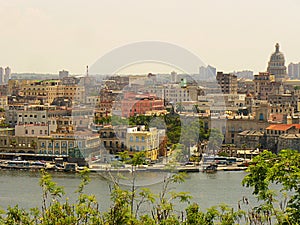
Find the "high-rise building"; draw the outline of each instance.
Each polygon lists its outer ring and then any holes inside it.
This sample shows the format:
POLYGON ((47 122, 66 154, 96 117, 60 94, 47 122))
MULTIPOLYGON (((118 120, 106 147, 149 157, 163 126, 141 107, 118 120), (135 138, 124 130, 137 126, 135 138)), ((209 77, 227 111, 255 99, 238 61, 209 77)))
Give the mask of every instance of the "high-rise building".
POLYGON ((221 90, 222 90, 223 94, 237 94, 237 76, 233 74, 225 74, 222 72, 217 72, 217 76, 216 77, 217 81, 220 86, 221 90))
POLYGON ((174 71, 172 71, 171 74, 171 81, 172 83, 176 83, 177 81, 177 73, 174 71))
POLYGON ((281 82, 286 79, 288 78, 286 70, 284 54, 283 53, 279 51, 279 45, 280 44, 276 43, 275 48, 275 52, 271 55, 270 60, 268 63, 267 72, 271 73, 270 74, 275 76, 275 81, 277 82, 281 82))
POLYGON ((201 80, 210 79, 214 79, 216 75, 216 68, 213 67, 209 65, 206 67, 202 66, 199 68, 199 72, 200 78, 201 80))
POLYGON ((300 62, 296 64, 294 63, 290 63, 288 66, 288 76, 291 78, 295 79, 299 79, 300 77, 300 62))
POLYGON ((4 82, 4 71, 2 67, 0 67, 0 84, 3 84, 4 82))
POLYGON ((11 69, 8 67, 6 67, 5 70, 4 79, 4 83, 7 84, 9 79, 11 78, 11 69))
POLYGON ((69 76, 69 72, 64 70, 60 71, 59 72, 59 79, 62 79, 69 76))

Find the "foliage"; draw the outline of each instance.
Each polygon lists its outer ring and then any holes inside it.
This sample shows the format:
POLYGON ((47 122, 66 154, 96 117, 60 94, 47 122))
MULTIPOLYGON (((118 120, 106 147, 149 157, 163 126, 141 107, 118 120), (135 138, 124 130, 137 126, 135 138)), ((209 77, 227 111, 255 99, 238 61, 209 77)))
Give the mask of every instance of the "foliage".
MULTIPOLYGON (((239 202, 237 210, 224 204, 201 210, 197 203, 193 203, 181 211, 177 211, 178 207, 174 206, 183 203, 190 203, 191 197, 187 192, 175 192, 173 187, 185 180, 186 174, 178 173, 169 174, 162 183, 161 193, 153 194, 149 188, 136 188, 135 183, 135 169, 132 174, 133 178, 132 187, 128 189, 122 189, 117 179, 112 179, 110 184, 111 190, 111 207, 105 212, 100 212, 99 205, 94 195, 88 195, 84 193, 84 188, 89 182, 89 172, 86 168, 80 173, 82 180, 77 190, 78 198, 74 203, 70 203, 68 199, 62 200, 64 193, 63 189, 54 182, 49 174, 42 170, 40 184, 42 191, 42 209, 34 208, 27 211, 17 206, 10 207, 5 211, 0 211, 0 224, 43 224, 61 224, 66 225, 81 224, 90 225, 94 224, 105 225, 127 224, 132 225, 153 225, 158 224, 165 225, 169 224, 176 225, 196 225, 200 224, 207 225, 220 224, 224 225, 245 224, 294 224, 300 224, 299 210, 300 206, 300 188, 299 184, 300 172, 300 153, 290 150, 284 150, 276 155, 266 151, 254 158, 254 164, 249 167, 248 173, 243 181, 243 185, 254 188, 253 193, 260 200, 261 204, 255 207, 250 206, 247 197, 239 202), (273 183, 280 184, 279 196, 280 202, 278 202, 274 191, 269 188, 273 183), (143 213, 141 209, 144 204, 150 206, 149 211, 143 213), (241 203, 248 206, 247 210, 241 210, 241 203)), ((134 168, 143 162, 144 156, 142 152, 128 161, 134 168)), ((121 157, 126 161, 129 157, 125 154, 121 157)))
POLYGON ((224 137, 222 133, 217 129, 214 128, 209 131, 209 137, 208 148, 214 150, 214 151, 219 149, 222 144, 224 137))
POLYGON ((300 153, 292 150, 281 150, 278 155, 272 153, 268 151, 265 151, 253 159, 254 165, 250 166, 248 170, 249 174, 243 179, 243 185, 254 188, 253 193, 260 200, 264 203, 255 209, 258 212, 268 212, 269 217, 274 216, 279 224, 299 224, 300 222, 300 169, 300 153), (270 188, 271 184, 280 184, 281 187, 279 192, 270 188))

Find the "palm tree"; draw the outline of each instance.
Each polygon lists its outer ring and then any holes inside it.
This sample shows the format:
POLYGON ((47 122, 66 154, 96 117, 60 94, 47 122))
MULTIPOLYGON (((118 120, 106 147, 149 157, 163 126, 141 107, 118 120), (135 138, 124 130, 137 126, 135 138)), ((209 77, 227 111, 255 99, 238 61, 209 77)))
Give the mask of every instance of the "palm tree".
POLYGON ((199 107, 196 103, 195 105, 193 105, 192 111, 195 113, 199 113, 199 107))
POLYGON ((179 103, 177 103, 176 106, 176 111, 178 112, 179 110, 180 113, 185 109, 181 102, 179 103))

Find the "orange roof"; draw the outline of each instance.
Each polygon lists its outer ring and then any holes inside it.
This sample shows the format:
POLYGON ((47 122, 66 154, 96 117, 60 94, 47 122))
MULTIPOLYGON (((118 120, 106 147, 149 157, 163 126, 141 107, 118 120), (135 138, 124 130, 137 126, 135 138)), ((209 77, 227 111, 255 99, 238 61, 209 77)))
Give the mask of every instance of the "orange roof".
POLYGON ((277 130, 284 131, 288 130, 293 127, 297 128, 295 129, 300 129, 300 124, 273 124, 275 125, 271 125, 265 129, 270 130, 277 130))

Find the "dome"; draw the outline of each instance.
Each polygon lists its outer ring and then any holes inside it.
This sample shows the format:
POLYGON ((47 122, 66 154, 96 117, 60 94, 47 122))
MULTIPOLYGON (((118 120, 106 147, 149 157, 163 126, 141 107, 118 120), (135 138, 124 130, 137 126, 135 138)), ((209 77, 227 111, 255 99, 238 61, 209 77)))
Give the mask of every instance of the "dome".
POLYGON ((282 61, 282 60, 284 61, 285 59, 283 53, 279 51, 279 45, 278 42, 275 46, 275 50, 276 49, 274 53, 272 55, 271 54, 270 61, 282 61))
POLYGON ((279 51, 279 45, 280 44, 276 43, 275 48, 275 52, 271 55, 270 60, 268 64, 267 72, 268 72, 273 75, 275 75, 275 81, 281 81, 287 78, 287 77, 284 54, 283 53, 279 51))

